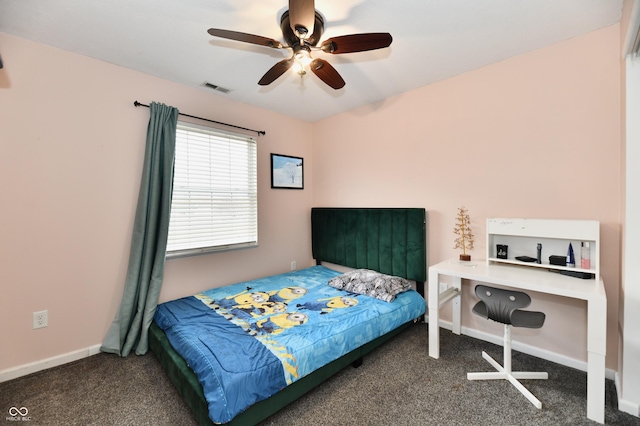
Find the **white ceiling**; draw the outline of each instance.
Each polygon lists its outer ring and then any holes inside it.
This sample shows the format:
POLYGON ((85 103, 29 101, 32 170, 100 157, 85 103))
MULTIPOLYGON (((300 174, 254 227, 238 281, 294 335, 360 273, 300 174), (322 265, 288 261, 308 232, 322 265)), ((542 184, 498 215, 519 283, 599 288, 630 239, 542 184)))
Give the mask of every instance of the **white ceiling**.
MULTIPOLYGON (((267 70, 277 62, 290 56, 289 49, 275 49, 211 37, 206 30, 210 28, 222 28, 282 40, 278 19, 288 7, 288 0, 1 0, 0 5, 0 31, 211 92, 213 96, 222 96, 308 121, 314 121, 362 106, 557 42, 619 22, 623 0, 315 0, 315 7, 325 18, 325 31, 321 41, 333 36, 367 32, 390 32, 394 43, 388 48, 374 51, 335 55, 314 51, 313 56, 328 60, 346 81, 346 87, 336 91, 327 86, 309 71, 302 79, 290 70, 269 86, 259 86, 257 82, 267 70), (205 81, 231 90, 227 95, 203 86, 205 81)), ((11 58, 3 57, 5 69, 11 69, 11 58)))

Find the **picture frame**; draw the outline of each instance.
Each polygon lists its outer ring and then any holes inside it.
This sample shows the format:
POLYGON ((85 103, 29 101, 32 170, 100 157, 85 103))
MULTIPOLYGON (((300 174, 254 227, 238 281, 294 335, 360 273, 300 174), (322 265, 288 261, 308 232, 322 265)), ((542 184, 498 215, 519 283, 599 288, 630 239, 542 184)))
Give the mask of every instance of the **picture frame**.
POLYGON ((271 153, 271 188, 292 189, 304 189, 304 171, 303 158, 279 154, 271 153))

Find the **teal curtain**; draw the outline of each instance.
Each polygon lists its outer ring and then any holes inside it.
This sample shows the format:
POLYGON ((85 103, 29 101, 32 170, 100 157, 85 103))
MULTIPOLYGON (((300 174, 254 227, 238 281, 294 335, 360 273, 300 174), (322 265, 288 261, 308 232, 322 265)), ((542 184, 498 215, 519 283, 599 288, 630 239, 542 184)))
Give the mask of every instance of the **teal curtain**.
POLYGON ((148 351, 148 330, 155 312, 163 279, 171 203, 176 131, 178 112, 176 108, 157 103, 151 103, 143 170, 132 238, 128 269, 122 301, 118 312, 101 347, 101 351, 115 353, 125 358, 135 346, 135 354, 142 355, 148 351))

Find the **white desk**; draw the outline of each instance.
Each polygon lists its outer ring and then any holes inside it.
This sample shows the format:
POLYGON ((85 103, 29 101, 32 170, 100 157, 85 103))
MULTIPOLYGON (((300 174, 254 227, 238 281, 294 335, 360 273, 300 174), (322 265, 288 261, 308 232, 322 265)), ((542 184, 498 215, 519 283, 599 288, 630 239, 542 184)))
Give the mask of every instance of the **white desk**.
POLYGON ((606 309, 607 303, 603 280, 584 280, 534 268, 497 264, 487 265, 485 260, 466 262, 452 260, 439 263, 429 268, 428 287, 429 356, 439 359, 439 309, 446 302, 453 301, 452 333, 461 334, 461 324, 460 293, 462 279, 472 280, 497 285, 578 299, 587 301, 588 316, 587 321, 588 332, 587 341, 587 418, 604 424, 606 332, 606 309), (440 294, 439 289, 440 274, 453 277, 452 287, 440 294))

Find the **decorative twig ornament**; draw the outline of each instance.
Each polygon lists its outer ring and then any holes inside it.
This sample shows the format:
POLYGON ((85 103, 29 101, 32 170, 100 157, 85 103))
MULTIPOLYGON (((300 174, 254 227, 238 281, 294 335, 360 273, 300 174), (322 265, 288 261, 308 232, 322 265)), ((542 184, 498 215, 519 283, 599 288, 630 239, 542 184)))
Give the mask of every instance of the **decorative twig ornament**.
POLYGON ((456 218, 456 224, 453 231, 458 236, 455 240, 455 249, 461 248, 463 252, 459 257, 461 261, 471 261, 471 256, 465 251, 473 249, 474 239, 473 233, 471 232, 470 225, 470 218, 467 209, 463 206, 458 209, 458 214, 456 218))

